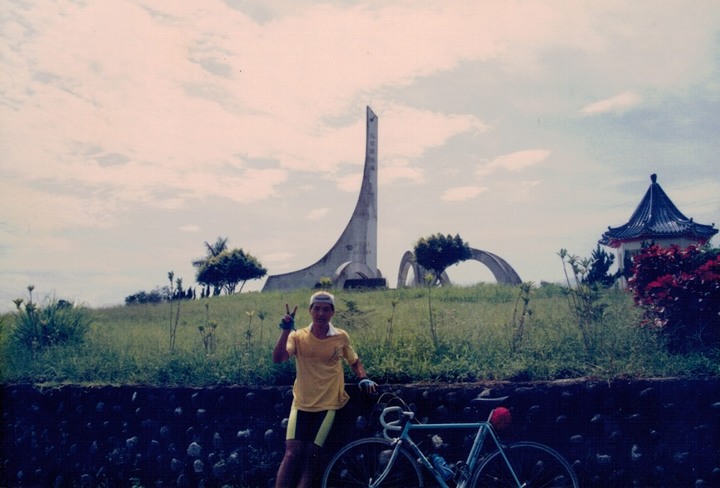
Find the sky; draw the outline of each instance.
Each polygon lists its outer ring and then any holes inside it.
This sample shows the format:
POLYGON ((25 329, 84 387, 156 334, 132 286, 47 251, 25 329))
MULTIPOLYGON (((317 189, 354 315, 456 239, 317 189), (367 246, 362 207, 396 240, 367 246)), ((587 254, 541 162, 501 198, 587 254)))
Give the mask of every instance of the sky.
MULTIPOLYGON (((395 288, 401 257, 419 238, 437 233, 459 235, 472 247, 500 255, 527 281, 563 281, 560 248, 582 257, 590 256, 605 229, 626 223, 650 185, 651 173, 683 214, 702 224, 720 223, 720 11, 717 1, 384 1, 112 0, 0 1, 0 311, 9 311, 33 284, 35 299, 61 298, 92 307, 122 305, 126 296, 167 284, 169 270, 193 287, 195 274, 192 261, 205 256, 205 243, 221 238, 255 256, 271 275, 299 270, 318 261, 339 238, 357 203, 364 161, 366 105, 378 115, 378 268, 395 288)), ((466 262, 447 270, 454 283, 493 282, 492 274, 479 262, 466 262)), ((265 279, 249 282, 243 291, 260 291, 265 279)))

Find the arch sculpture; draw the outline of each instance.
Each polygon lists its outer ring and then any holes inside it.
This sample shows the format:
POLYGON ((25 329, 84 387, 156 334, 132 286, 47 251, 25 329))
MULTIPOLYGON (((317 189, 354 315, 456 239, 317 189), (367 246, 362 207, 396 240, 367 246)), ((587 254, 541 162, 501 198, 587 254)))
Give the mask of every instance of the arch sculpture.
MULTIPOLYGON (((398 276, 397 288, 404 288, 410 286, 414 287, 424 285, 424 275, 428 272, 425 268, 418 264, 414 253, 410 251, 406 251, 401 260, 398 276), (410 285, 406 283, 410 269, 412 270, 414 275, 413 281, 410 285)), ((445 272, 442 272, 441 278, 445 284, 450 284, 449 278, 445 272)))
MULTIPOLYGON (((495 254, 477 249, 471 248, 472 257, 470 259, 480 262, 489 269, 498 283, 503 284, 516 285, 523 282, 515 270, 504 260, 495 254)), ((406 251, 402 258, 398 274, 397 288, 401 288, 409 286, 419 286, 423 284, 423 277, 427 271, 417 263, 414 253, 410 251, 406 251), (414 279, 412 284, 406 283, 410 269, 414 274, 414 279)), ((443 271, 442 278, 443 282, 447 284, 451 284, 449 277, 443 271)))

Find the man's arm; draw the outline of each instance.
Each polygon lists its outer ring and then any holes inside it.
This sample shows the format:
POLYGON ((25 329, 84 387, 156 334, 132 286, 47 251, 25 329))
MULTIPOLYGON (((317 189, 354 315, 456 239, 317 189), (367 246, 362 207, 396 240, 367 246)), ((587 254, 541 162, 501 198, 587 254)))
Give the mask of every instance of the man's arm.
POLYGON ((356 362, 350 366, 353 372, 359 380, 358 386, 364 391, 368 393, 372 393, 376 392, 377 388, 377 384, 368 378, 365 369, 359 357, 356 362))
POLYGON ((286 361, 289 359, 289 355, 287 351, 287 341, 290 334, 292 330, 287 330, 283 329, 277 341, 273 350, 272 357, 274 363, 281 363, 286 361))
POLYGON ((287 340, 292 330, 294 330, 294 318, 298 308, 296 305, 291 313, 288 303, 286 305, 286 314, 280 322, 280 327, 282 331, 273 350, 272 357, 274 363, 281 363, 289 359, 289 354, 287 351, 287 340))
POLYGON ((359 357, 355 363, 351 365, 351 368, 353 372, 358 378, 358 379, 367 378, 367 374, 361 361, 359 357))

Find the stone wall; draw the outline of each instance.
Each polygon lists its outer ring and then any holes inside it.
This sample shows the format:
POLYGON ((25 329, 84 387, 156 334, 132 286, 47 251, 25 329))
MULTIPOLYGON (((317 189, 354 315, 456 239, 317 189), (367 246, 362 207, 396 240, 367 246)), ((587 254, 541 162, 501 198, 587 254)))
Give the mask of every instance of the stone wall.
MULTIPOLYGON (((136 386, 86 388, 70 386, 46 389, 25 385, 3 385, 0 390, 2 405, 2 451, 0 455, 0 486, 205 486, 270 487, 283 452, 284 422, 291 400, 290 388, 151 388, 136 386)), ((485 384, 382 386, 383 393, 396 393, 415 410, 419 418, 434 422, 483 420, 489 412, 476 410, 471 401, 488 388, 494 396, 510 395, 507 405, 512 413, 513 425, 504 440, 533 440, 553 446, 572 463, 584 486, 610 487, 649 486, 720 486, 720 379, 675 380, 562 381, 546 383, 501 383, 485 384)), ((361 395, 353 386, 347 386, 352 398, 326 448, 328 455, 351 439, 377 434, 377 396, 361 395)), ((443 454, 450 463, 461 459, 465 436, 450 431, 440 434, 448 445, 443 454)))

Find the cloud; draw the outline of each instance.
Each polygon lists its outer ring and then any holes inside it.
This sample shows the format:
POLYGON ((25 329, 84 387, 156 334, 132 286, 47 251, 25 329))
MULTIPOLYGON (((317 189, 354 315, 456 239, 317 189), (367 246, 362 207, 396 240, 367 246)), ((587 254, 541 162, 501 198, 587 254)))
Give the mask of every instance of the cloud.
POLYGON ((480 134, 485 132, 489 129, 489 125, 471 114, 459 114, 435 112, 428 110, 421 110, 406 106, 392 104, 384 109, 380 114, 379 129, 382 135, 380 142, 382 150, 382 158, 397 162, 411 160, 420 156, 430 149, 442 146, 450 139, 461 134, 480 134))
POLYGON ((487 191, 487 187, 471 186, 464 186, 447 189, 441 197, 441 200, 448 201, 463 201, 475 198, 483 192, 487 191))
POLYGON ((414 168, 402 163, 382 168, 379 175, 379 183, 385 186, 400 181, 405 180, 414 184, 422 184, 425 180, 425 175, 422 168, 414 168))
POLYGON ((362 179, 362 173, 356 173, 340 178, 338 181, 338 188, 346 192, 357 193, 361 187, 362 179))
POLYGON ((580 111, 580 113, 585 116, 607 113, 612 113, 621 114, 639 105, 643 100, 639 95, 633 92, 626 92, 610 98, 592 103, 584 107, 580 111))
POLYGON ((534 166, 546 160, 550 155, 552 151, 541 149, 525 150, 499 156, 488 163, 482 165, 475 173, 479 176, 484 176, 494 172, 503 170, 513 172, 518 172, 530 167, 534 166))
POLYGON ((314 221, 318 221, 325 217, 329 212, 330 208, 317 208, 319 209, 314 209, 304 217, 308 220, 314 221))
POLYGON ((533 196, 533 190, 542 184, 542 180, 527 180, 517 182, 512 185, 507 185, 503 191, 506 196, 508 201, 519 202, 525 202, 531 200, 533 196))
POLYGON ((197 225, 192 224, 188 224, 179 227, 179 230, 183 232, 188 232, 193 233, 201 231, 201 227, 197 225))
POLYGON ((295 257, 295 254, 288 252, 279 252, 273 253, 263 254, 262 258, 263 262, 280 263, 286 262, 295 257))
MULTIPOLYGON (((266 250, 281 268, 305 264, 319 255, 316 242, 296 242, 289 251, 278 232, 303 232, 308 219, 331 218, 328 201, 348 200, 359 189, 365 141, 364 107, 369 104, 379 116, 379 177, 383 215, 398 218, 381 220, 379 266, 392 270, 406 246, 402 236, 418 234, 417 224, 476 228, 477 201, 491 207, 482 216, 493 229, 488 244, 542 280, 542 249, 530 256, 523 247, 513 256, 512 247, 528 235, 550 250, 549 275, 557 270, 553 250, 616 221, 602 222, 607 201, 624 197, 607 180, 626 182, 656 171, 676 178, 713 180, 717 140, 707 135, 716 111, 719 10, 713 2, 670 2, 663 9, 650 2, 403 2, 286 2, 271 0, 258 7, 241 0, 217 2, 163 0, 96 2, 37 2, 9 3, 0 31, 0 233, 0 268, 18 270, 0 291, 23 289, 31 276, 47 277, 48 286, 75 287, 96 304, 100 292, 116 297, 152 285, 152 280, 197 254, 196 233, 243 236, 243 247, 266 250), (641 133, 620 116, 603 118, 602 137, 575 118, 627 111, 652 101, 658 117, 644 126, 659 129, 682 116, 684 141, 668 140, 653 129, 641 133), (179 239, 172 253, 147 254, 166 242, 168 231, 179 239), (83 291, 77 273, 92 277, 83 291), (438 199, 457 208, 450 216, 438 199), (551 212, 559 221, 540 225, 551 212), (44 276, 53 260, 57 273, 44 276), (412 212, 424 220, 402 218, 412 212), (138 266, 139 254, 149 258, 138 266)), ((716 188, 690 181, 685 205, 699 221, 717 221, 716 188)), ((638 203, 632 196, 627 213, 638 203)))

